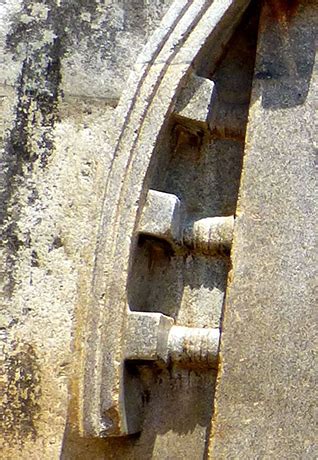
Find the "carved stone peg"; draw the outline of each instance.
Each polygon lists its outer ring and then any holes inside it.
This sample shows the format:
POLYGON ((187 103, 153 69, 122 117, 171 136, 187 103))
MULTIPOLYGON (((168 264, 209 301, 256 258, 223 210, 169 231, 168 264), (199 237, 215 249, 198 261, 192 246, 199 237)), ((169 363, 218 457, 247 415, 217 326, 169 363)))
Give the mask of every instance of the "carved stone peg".
POLYGON ((147 198, 139 224, 138 232, 153 237, 166 240, 173 246, 183 246, 200 253, 212 254, 218 251, 231 248, 234 223, 234 216, 211 217, 200 219, 195 221, 188 219, 182 209, 180 200, 174 195, 153 190, 149 190, 147 198))
POLYGON ((194 74, 187 80, 187 85, 181 92, 177 100, 174 112, 175 117, 179 123, 184 125, 190 129, 190 130, 196 127, 204 130, 211 129, 212 121, 211 114, 215 112, 210 109, 215 106, 217 98, 216 90, 214 82, 206 78, 200 77, 194 74))
POLYGON ((127 323, 125 335, 125 360, 142 360, 171 362, 183 367, 206 368, 214 367, 217 363, 219 340, 220 333, 218 328, 196 328, 179 326, 175 326, 173 319, 160 313, 150 312, 129 312, 127 319, 127 323))
POLYGON ((186 226, 183 231, 183 241, 184 245, 192 249, 196 252, 211 254, 216 251, 221 249, 221 248, 230 250, 232 242, 234 222, 234 216, 226 216, 224 217, 216 217, 200 219, 186 226))
POLYGON ((181 202, 175 195, 152 190, 149 190, 146 202, 144 206, 138 229, 139 233, 148 235, 165 240, 171 243, 180 242, 181 238, 181 202))

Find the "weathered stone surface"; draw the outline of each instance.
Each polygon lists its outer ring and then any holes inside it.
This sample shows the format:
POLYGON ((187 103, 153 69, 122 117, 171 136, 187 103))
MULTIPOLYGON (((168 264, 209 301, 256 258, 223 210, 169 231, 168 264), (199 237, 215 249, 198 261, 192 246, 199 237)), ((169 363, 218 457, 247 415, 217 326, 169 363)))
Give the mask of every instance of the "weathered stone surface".
POLYGON ((85 297, 91 279, 97 227, 106 173, 112 160, 108 150, 114 130, 106 128, 133 62, 169 2, 152 2, 145 7, 143 0, 124 5, 120 2, 50 1, 7 0, 0 4, 0 217, 1 241, 0 295, 1 361, 0 434, 1 456, 8 459, 31 458, 60 458, 65 428, 69 421, 68 410, 72 361, 72 347, 77 348, 80 341, 74 334, 74 324, 81 321, 80 305, 85 297), (116 47, 121 47, 123 51, 116 57, 116 47), (110 34, 105 38, 105 23, 110 34))
POLYGON ((184 246, 193 250, 197 253, 208 254, 212 255, 224 251, 229 251, 231 247, 234 222, 234 216, 222 217, 209 217, 197 220, 189 219, 186 214, 182 209, 182 204, 178 198, 174 195, 153 190, 149 190, 138 226, 138 232, 140 237, 152 237, 164 240, 176 248, 184 246))
MULTIPOLYGON (((96 459, 123 458, 203 458, 210 421, 215 377, 213 372, 201 373, 171 369, 156 369, 154 375, 143 365, 137 369, 145 378, 146 421, 140 437, 109 441, 84 438, 78 435, 79 378, 83 371, 78 357, 84 341, 82 334, 93 272, 97 230, 106 179, 114 158, 111 145, 120 133, 121 124, 137 81, 128 86, 126 79, 131 65, 157 20, 152 18, 164 11, 169 1, 112 2, 11 0, 1 4, 0 32, 1 38, 1 139, 3 150, 1 173, 1 228, 4 236, 1 333, 4 356, 4 385, 8 390, 3 406, 7 418, 1 428, 1 439, 5 445, 1 453, 7 459, 32 458, 96 459), (124 103, 114 116, 114 107, 124 87, 124 103)), ((220 130, 222 136, 214 141, 209 137, 197 142, 191 136, 187 145, 180 141, 166 166, 162 189, 182 196, 193 219, 234 214, 241 166, 243 121, 240 125, 240 135, 229 137, 227 129, 220 130)), ((139 302, 147 307, 147 301, 157 308, 169 309, 180 326, 219 327, 228 265, 227 258, 209 260, 201 255, 190 255, 184 259, 168 258, 170 264, 166 274, 161 263, 147 272, 158 280, 149 293, 148 278, 140 285, 139 302)), ((233 105, 243 120, 249 100, 249 72, 253 65, 253 35, 245 31, 246 23, 239 33, 240 42, 230 42, 230 50, 217 72, 216 85, 222 96, 222 102, 233 105)), ((212 78, 216 66, 209 65, 221 51, 218 45, 226 42, 238 20, 237 13, 245 2, 222 1, 212 2, 221 9, 230 4, 235 6, 224 38, 222 28, 204 42, 202 38, 214 26, 218 16, 202 17, 200 34, 196 35, 197 41, 182 50, 166 81, 168 90, 178 86, 177 70, 188 67, 193 45, 197 49, 213 43, 212 51, 200 68, 206 78, 212 78)), ((143 133, 146 148, 148 134, 152 133, 153 123, 160 125, 154 109, 143 133)), ((176 1, 184 14, 191 3, 198 9, 204 4, 210 7, 210 1, 176 1)), ((150 50, 166 32, 164 26, 156 32, 157 38, 148 41, 150 50)), ((139 59, 139 70, 148 66, 151 52, 139 59)), ((155 88, 150 85, 140 95, 139 103, 155 88)), ((167 131, 165 146, 178 133, 167 131)), ((175 7, 171 19, 177 24, 180 18, 175 7)), ((171 40, 170 45, 177 50, 179 42, 171 40)), ((127 128, 127 140, 136 138, 127 128)), ((153 75, 160 74, 160 63, 153 71, 153 75)), ((163 88, 161 96, 168 96, 163 88)))
POLYGON ((58 55, 62 58, 61 69, 63 76, 63 91, 66 98, 71 101, 78 96, 82 99, 103 99, 112 104, 117 103, 131 69, 140 50, 157 26, 172 0, 156 0, 149 2, 142 0, 124 1, 105 1, 91 0, 67 1, 49 0, 45 2, 34 0, 5 0, 1 5, 0 12, 1 16, 0 35, 2 43, 1 62, 2 67, 1 78, 7 85, 15 85, 17 76, 20 72, 21 64, 27 55, 31 59, 34 52, 45 59, 43 52, 49 52, 50 46, 54 45, 58 55))
POLYGON ((318 79, 315 63, 315 36, 317 32, 317 4, 313 1, 285 2, 265 1, 262 12, 257 57, 247 135, 247 143, 234 241, 232 281, 226 302, 221 343, 221 365, 216 400, 216 410, 209 457, 216 459, 316 459, 318 455, 316 423, 317 379, 317 290, 315 277, 317 264, 316 232, 317 228, 317 201, 314 159, 317 142, 317 101, 318 79))
POLYGON ((138 227, 138 232, 158 238, 161 238, 172 243, 179 242, 181 241, 182 210, 180 200, 174 195, 152 190, 149 190, 138 227))
POLYGON ((217 367, 218 359, 219 339, 220 335, 219 328, 192 328, 181 326, 173 326, 169 332, 168 343, 168 358, 170 362, 179 366, 203 372, 205 368, 213 367, 217 367))
MULTIPOLYGON (((147 404, 143 429, 139 437, 102 440, 89 440, 78 436, 75 425, 69 424, 64 443, 63 458, 73 458, 76 454, 79 458, 85 454, 92 458, 159 458, 173 456, 181 458, 203 459, 206 446, 206 438, 210 422, 214 383, 214 373, 183 371, 179 369, 159 370, 153 375, 147 366, 139 366, 138 371, 145 378, 146 390, 145 397, 147 404)), ((151 271, 150 276, 138 285, 141 279, 132 280, 138 287, 133 304, 143 310, 149 306, 154 311, 171 312, 180 325, 207 327, 218 327, 224 295, 228 263, 226 259, 209 259, 198 255, 191 255, 183 259, 168 258, 169 268, 165 272, 164 259, 153 264, 145 259, 145 269, 149 276, 149 264, 151 271)), ((177 188, 189 210, 197 219, 208 215, 232 215, 235 209, 242 154, 242 140, 217 139, 214 143, 208 136, 199 150, 197 144, 189 146, 182 144, 172 155, 166 169, 155 171, 155 181, 153 175, 151 187, 172 193, 177 188)), ((255 36, 255 21, 249 15, 231 43, 230 50, 222 64, 222 79, 218 72, 218 85, 220 90, 226 80, 227 66, 231 71, 227 76, 235 84, 235 71, 240 72, 240 85, 233 84, 229 97, 228 90, 222 95, 230 98, 243 114, 247 110, 249 98, 248 84, 254 59, 252 44, 255 36)), ((169 152, 171 145, 164 136, 160 141, 158 154, 169 152)), ((135 264, 131 273, 135 274, 135 264)))
POLYGON ((210 1, 190 2, 186 5, 177 3, 169 11, 165 18, 165 25, 159 35, 152 38, 138 60, 128 85, 117 108, 117 116, 121 121, 120 137, 114 141, 113 160, 107 179, 95 258, 94 276, 92 280, 91 294, 88 302, 83 344, 83 377, 80 386, 80 424, 83 435, 96 437, 124 435, 128 433, 123 414, 125 405, 124 388, 121 383, 124 375, 123 344, 122 333, 129 304, 127 293, 131 257, 136 237, 134 232, 139 219, 139 209, 143 205, 147 189, 145 178, 149 176, 149 169, 162 128, 172 111, 175 98, 195 63, 202 47, 208 40, 214 41, 220 57, 227 40, 248 4, 248 0, 232 0, 225 3, 221 0, 210 1))
POLYGON ((127 320, 125 336, 125 359, 132 360, 160 361, 169 364, 177 364, 188 369, 201 370, 207 367, 211 367, 216 365, 217 361, 219 341, 219 329, 187 327, 174 325, 173 319, 160 313, 148 312, 130 312, 127 316, 127 320))
POLYGON ((211 107, 216 103, 216 94, 214 82, 206 78, 202 78, 194 74, 190 76, 190 78, 185 87, 178 98, 175 108, 175 113, 178 121, 193 129, 209 129, 210 120, 209 119, 214 110, 211 111, 211 107))
POLYGON ((219 252, 229 252, 231 248, 233 232, 234 220, 234 216, 230 216, 226 217, 217 217, 200 219, 191 223, 184 229, 183 236, 183 240, 187 247, 188 247, 199 253, 208 254, 212 255, 219 252))

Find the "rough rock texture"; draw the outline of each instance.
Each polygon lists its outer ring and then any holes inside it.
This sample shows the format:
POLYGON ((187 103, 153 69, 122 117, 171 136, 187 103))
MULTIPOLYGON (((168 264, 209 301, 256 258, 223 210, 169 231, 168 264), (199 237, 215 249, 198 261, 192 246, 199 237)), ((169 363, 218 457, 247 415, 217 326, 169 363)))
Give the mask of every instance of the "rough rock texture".
MULTIPOLYGON (((139 254, 136 229, 147 191, 160 157, 161 141, 166 136, 167 144, 166 156, 170 159, 174 156, 176 164, 181 161, 181 151, 174 147, 168 126, 172 123, 174 103, 182 86, 187 84, 190 73, 196 70, 202 47, 208 42, 214 42, 214 55, 210 60, 210 68, 215 68, 223 54, 223 50, 248 4, 247 0, 214 1, 204 0, 202 2, 190 1, 180 10, 180 5, 174 5, 166 16, 161 30, 149 42, 138 60, 116 112, 122 124, 120 136, 114 146, 113 161, 108 175, 97 247, 95 268, 90 297, 87 303, 83 346, 84 376, 79 384, 81 417, 80 423, 86 436, 105 437, 132 433, 127 426, 127 418, 123 413, 124 405, 130 405, 125 394, 135 393, 128 382, 137 379, 134 372, 125 372, 122 348, 127 312, 132 306, 127 294, 127 286, 136 270, 133 263, 133 254, 139 254)), ((176 262, 182 270, 170 271, 171 276, 166 276, 166 289, 170 294, 174 292, 175 280, 177 276, 181 296, 184 289, 183 267, 186 260, 196 258, 196 243, 192 253, 161 251, 166 258, 166 267, 171 269, 176 262)), ((135 283, 137 295, 144 295, 141 282, 157 268, 157 274, 162 264, 153 257, 145 271, 135 283)), ((189 166, 195 169, 194 157, 200 157, 201 135, 195 131, 192 135, 198 140, 190 145, 189 166)), ((170 302, 170 307, 175 310, 174 318, 178 325, 186 325, 180 322, 180 303, 170 302)), ((191 212, 192 218, 199 205, 198 200, 194 196, 191 212)), ((156 279, 149 280, 149 291, 159 287, 156 279)), ((139 305, 139 311, 153 311, 153 305, 139 305)), ((164 179, 167 167, 157 169, 156 175, 164 179)), ((184 171, 184 177, 180 180, 190 188, 188 171, 184 171)), ((210 216, 211 211, 202 201, 200 210, 210 216)), ((159 311, 163 310, 162 295, 158 295, 157 304, 159 311)), ((185 320, 196 328, 197 317, 185 320)), ((191 207, 184 196, 181 201, 186 210, 191 207)), ((195 186, 205 189, 205 184, 198 178, 195 186)), ((216 308, 213 303, 209 305, 210 317, 216 308)), ((207 170, 203 178, 208 181, 212 172, 207 170)), ((156 252, 153 242, 146 239, 147 244, 156 252)), ((225 248, 223 262, 228 262, 225 248)), ((205 260, 210 267, 214 260, 205 260)), ((219 296, 222 303, 224 293, 219 296)), ((206 143, 211 136, 206 135, 206 143)), ((219 260, 223 254, 217 254, 219 260)), ((161 190, 166 191, 163 184, 161 190)))
POLYGON ((315 168, 315 153, 317 146, 317 103, 318 77, 315 62, 315 37, 317 33, 317 4, 312 1, 286 2, 267 1, 264 5, 260 25, 259 40, 247 136, 247 142, 234 242, 232 282, 225 307, 223 326, 219 380, 216 396, 216 409, 210 453, 212 459, 317 459, 318 453, 316 424, 317 420, 317 360, 315 356, 317 349, 317 248, 316 241, 317 219, 317 204, 315 168))
MULTIPOLYGON (((1 230, 2 234, 1 287, 1 389, 1 433, 2 455, 7 459, 41 458, 45 459, 159 458, 174 456, 202 459, 211 417, 215 374, 173 369, 140 369, 147 381, 145 422, 141 435, 123 439, 97 440, 81 437, 77 431, 76 386, 70 376, 83 374, 79 362, 73 359, 84 338, 77 334, 84 321, 82 314, 92 276, 93 261, 104 182, 112 160, 109 145, 116 134, 112 116, 133 61, 170 2, 119 2, 11 0, 1 4, 0 32, 1 46, 1 189, 1 230)), ((164 171, 159 167, 151 183, 159 189, 178 193, 196 220, 208 216, 233 215, 235 211, 243 149, 243 141, 254 57, 255 27, 250 30, 247 20, 237 37, 231 42, 217 71, 209 69, 209 60, 206 55, 204 78, 215 79, 225 116, 215 121, 222 136, 209 134, 202 138, 168 124, 168 144, 173 153, 164 171), (238 132, 233 129, 228 107, 235 109, 243 121, 238 132)), ((146 279, 135 292, 128 293, 141 307, 167 310, 181 325, 218 326, 221 312, 229 263, 228 257, 209 259, 200 255, 161 260, 153 270, 149 260, 154 255, 144 246, 145 258, 136 261, 136 277, 146 268, 146 279), (147 281, 148 275, 153 279, 151 293, 147 281)), ((192 2, 184 0, 179 5, 209 5, 208 1, 192 2)))
MULTIPOLYGON (((145 458, 203 458, 211 416, 215 374, 170 369, 150 371, 147 366, 140 370, 147 378, 145 423, 141 435, 123 439, 97 440, 80 437, 78 431, 75 401, 77 397, 73 376, 83 374, 79 362, 74 359, 83 339, 77 332, 84 321, 82 314, 91 281, 97 229, 101 210, 103 185, 112 160, 109 146, 116 134, 112 116, 133 61, 170 2, 118 2, 9 0, 0 6, 1 74, 1 130, 0 185, 2 246, 1 251, 1 364, 1 455, 8 459, 145 458)), ((245 24, 238 39, 234 41, 216 73, 205 66, 205 78, 214 78, 221 96, 225 116, 217 122, 223 136, 214 138, 210 134, 198 142, 181 130, 170 131, 174 155, 170 158, 166 173, 153 177, 153 184, 172 193, 176 190, 196 218, 234 214, 235 210, 243 149, 243 137, 249 97, 250 79, 254 56, 254 43, 245 24), (229 106, 238 111, 243 121, 240 132, 228 138, 226 126, 232 125, 226 111, 229 106), (224 88, 224 81, 236 88, 237 80, 233 68, 241 74, 239 90, 230 92, 224 88), (194 186, 188 188, 182 177, 194 186)), ((224 294, 229 261, 226 257, 210 261, 198 255, 172 261, 166 271, 165 258, 150 274, 155 280, 150 294, 159 303, 150 307, 168 309, 181 325, 218 326, 224 294)), ((146 282, 138 286, 137 298, 147 310, 148 287, 146 282)), ((149 276, 149 254, 144 246, 146 260, 137 261, 149 276)))
MULTIPOLYGON (((172 0, 3 0, 0 6, 0 219, 1 242, 0 289, 0 433, 1 457, 10 459, 149 459, 176 458, 201 460, 206 453, 213 403, 215 372, 199 372, 139 364, 137 368, 145 383, 145 416, 142 434, 124 438, 88 439, 79 434, 76 377, 84 375, 77 353, 83 343, 84 309, 89 295, 105 180, 112 164, 113 139, 118 135, 115 108, 122 94, 131 94, 126 82, 134 62, 172 0)), ((277 445, 268 424, 269 379, 282 368, 280 392, 295 395, 295 400, 283 399, 287 411, 298 406, 295 422, 301 427, 299 398, 300 386, 294 387, 295 376, 301 372, 303 387, 309 382, 307 343, 313 322, 305 282, 313 282, 306 268, 311 255, 313 211, 311 200, 310 138, 313 131, 313 86, 309 86, 313 59, 312 2, 267 1, 270 23, 263 19, 249 133, 248 155, 236 237, 238 278, 230 293, 223 346, 231 352, 234 365, 224 371, 240 372, 227 380, 236 385, 227 393, 225 377, 219 394, 228 401, 224 413, 239 415, 251 400, 258 420, 259 448, 255 455, 266 457, 268 448, 283 458, 285 428, 277 445), (231 295, 235 305, 235 285, 241 299, 242 323, 231 308, 231 295), (256 322, 265 326, 273 348, 267 351, 264 332, 252 329, 256 322), (269 317, 261 310, 257 295, 268 301, 269 317), (252 367, 237 367, 245 352, 252 367), (294 342, 286 343, 290 323, 295 330, 294 342), (231 397, 242 397, 245 403, 233 407, 231 397), (277 304, 268 288, 270 282, 276 287, 277 304), (291 361, 297 345, 304 353, 291 361), (261 372, 263 386, 252 386, 261 372), (227 324, 231 324, 234 315, 234 333, 227 333, 227 324), (259 387, 265 394, 262 405, 258 403, 259 387), (244 282, 239 281, 242 259, 244 282), (286 282, 293 287, 286 298, 286 282), (273 352, 276 361, 266 361, 273 352), (265 431, 273 438, 261 437, 265 431), (252 337, 256 346, 249 349, 252 337), (304 267, 301 278, 298 266, 304 267)), ((185 123, 184 117, 171 114, 155 151, 158 162, 149 181, 150 188, 179 196, 191 223, 210 217, 235 215, 241 171, 257 31, 258 8, 249 10, 216 65, 210 66, 221 40, 206 42, 196 71, 200 78, 209 79, 203 86, 217 92, 217 105, 202 107, 209 123, 185 123)), ((127 295, 132 309, 168 313, 180 326, 219 327, 230 260, 228 251, 209 259, 203 251, 174 254, 146 239, 140 241, 132 260, 132 271, 127 295)), ((248 458, 249 438, 255 435, 251 424, 241 425, 250 415, 238 421, 236 432, 231 425, 226 447, 218 442, 223 434, 216 428, 216 458, 240 458, 240 452, 221 450, 236 446, 248 458), (248 429, 245 439, 239 434, 248 429)), ((202 8, 203 26, 207 29, 212 25, 204 21, 204 14, 213 3, 206 0, 177 0, 178 8, 202 8)), ((310 458, 314 458, 309 428, 292 441, 310 458)), ((184 50, 177 65, 187 67, 184 58, 194 50, 184 50)), ((171 68, 169 82, 178 86, 171 68)), ((178 43, 172 43, 171 54, 178 49, 178 43)), ((282 428, 274 424, 276 437, 282 428)))
POLYGON ((5 458, 59 458, 66 424, 69 398, 68 380, 72 355, 71 348, 75 313, 79 300, 91 275, 91 269, 105 173, 111 160, 107 147, 111 133, 106 127, 123 87, 133 61, 170 2, 124 2, 8 0, 0 4, 0 109, 1 143, 0 166, 1 290, 1 395, 1 455, 5 458))

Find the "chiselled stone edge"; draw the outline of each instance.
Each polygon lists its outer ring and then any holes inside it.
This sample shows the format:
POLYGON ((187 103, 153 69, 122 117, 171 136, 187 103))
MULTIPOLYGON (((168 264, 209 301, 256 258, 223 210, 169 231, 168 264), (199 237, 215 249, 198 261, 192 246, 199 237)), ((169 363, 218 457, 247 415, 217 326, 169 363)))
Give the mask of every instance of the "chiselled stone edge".
POLYGON ((125 414, 122 379, 123 374, 124 332, 125 320, 128 310, 126 291, 131 249, 134 243, 138 220, 147 191, 147 186, 144 182, 154 148, 160 132, 173 109, 176 97, 195 66, 195 59, 208 41, 218 36, 216 46, 221 50, 248 4, 249 0, 227 0, 201 1, 176 1, 165 16, 160 27, 141 54, 116 111, 114 125, 120 126, 113 150, 113 159, 105 187, 104 201, 100 223, 98 244, 96 248, 94 273, 91 296, 87 311, 86 325, 83 332, 84 342, 83 363, 79 368, 84 368, 80 390, 80 427, 82 434, 96 437, 105 436, 105 425, 107 426, 106 435, 118 436, 128 433, 125 414))

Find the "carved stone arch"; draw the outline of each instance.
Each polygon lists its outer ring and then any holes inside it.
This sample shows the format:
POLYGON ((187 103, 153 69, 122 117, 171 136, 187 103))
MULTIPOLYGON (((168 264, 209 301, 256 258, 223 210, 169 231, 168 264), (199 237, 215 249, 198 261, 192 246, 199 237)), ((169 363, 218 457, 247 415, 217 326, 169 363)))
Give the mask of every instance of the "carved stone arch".
POLYGON ((124 363, 125 331, 129 307, 127 297, 127 285, 130 267, 131 253, 136 241, 136 230, 148 190, 147 175, 156 144, 174 108, 177 97, 200 62, 206 58, 206 50, 209 49, 209 65, 216 63, 240 18, 248 5, 248 0, 206 0, 178 1, 174 2, 157 31, 141 53, 117 108, 114 129, 118 134, 114 143, 112 164, 106 182, 92 285, 92 289, 83 333, 85 340, 83 355, 83 380, 80 388, 82 405, 80 409, 81 429, 85 435, 101 437, 106 436, 118 436, 138 431, 141 423, 133 415, 137 409, 130 407, 124 396, 124 363))

